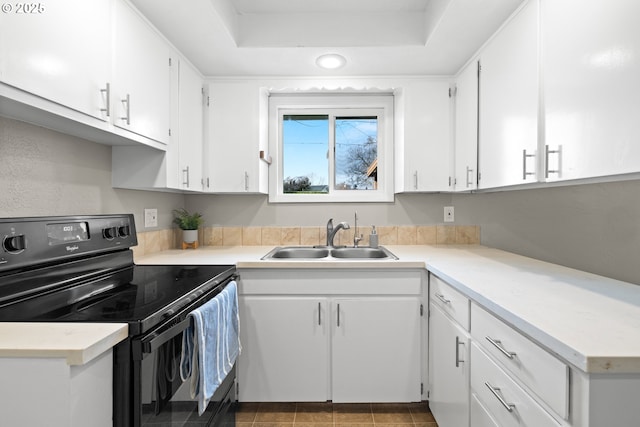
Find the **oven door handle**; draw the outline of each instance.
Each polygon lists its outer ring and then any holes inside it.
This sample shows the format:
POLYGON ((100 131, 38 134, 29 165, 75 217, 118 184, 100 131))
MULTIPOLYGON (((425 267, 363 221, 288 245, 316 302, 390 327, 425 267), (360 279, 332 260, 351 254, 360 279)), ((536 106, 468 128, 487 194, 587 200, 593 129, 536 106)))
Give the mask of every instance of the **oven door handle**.
POLYGON ((146 354, 151 353, 158 349, 162 345, 180 334, 189 327, 192 321, 190 315, 188 317, 165 331, 159 333, 155 332, 142 339, 141 344, 142 348, 142 352, 146 354))

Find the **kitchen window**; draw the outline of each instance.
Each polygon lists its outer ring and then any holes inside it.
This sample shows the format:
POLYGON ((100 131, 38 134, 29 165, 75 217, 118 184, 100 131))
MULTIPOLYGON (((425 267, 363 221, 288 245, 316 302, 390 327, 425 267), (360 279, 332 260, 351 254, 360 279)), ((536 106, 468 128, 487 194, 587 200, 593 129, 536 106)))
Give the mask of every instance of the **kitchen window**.
POLYGON ((272 94, 269 100, 269 146, 274 162, 270 167, 269 202, 370 202, 393 201, 392 177, 393 95, 387 95, 276 95, 272 94))

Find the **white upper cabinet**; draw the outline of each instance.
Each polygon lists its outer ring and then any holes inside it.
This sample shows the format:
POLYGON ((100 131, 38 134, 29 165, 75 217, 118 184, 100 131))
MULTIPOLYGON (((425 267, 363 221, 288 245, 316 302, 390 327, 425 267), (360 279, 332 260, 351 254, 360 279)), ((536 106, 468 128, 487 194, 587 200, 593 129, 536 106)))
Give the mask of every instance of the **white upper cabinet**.
POLYGON ((112 120, 114 125, 168 145, 170 139, 171 57, 171 49, 152 26, 126 1, 115 1, 113 41, 113 80, 110 97, 112 120))
POLYGON ((548 181, 577 179, 638 172, 640 168, 640 28, 637 21, 640 14, 640 2, 633 0, 584 1, 565 0, 561 1, 543 1, 541 6, 542 38, 542 69, 544 82, 545 144, 549 153, 544 172, 548 181))
POLYGON ((120 188, 202 191, 202 169, 204 129, 203 122, 204 111, 203 106, 203 80, 197 70, 174 52, 171 69, 171 119, 170 123, 172 131, 171 142, 164 151, 142 146, 113 146, 112 151, 112 186, 120 188))
MULTIPOLYGON (((538 0, 531 0, 513 16, 511 20, 501 29, 480 54, 479 135, 479 163, 480 171, 479 188, 490 188, 514 185, 537 181, 536 162, 538 139, 538 112, 539 108, 538 71, 538 0)), ((569 20, 565 19, 565 30, 569 20)))
POLYGON ((455 176, 454 185, 456 191, 468 191, 477 189, 477 168, 478 128, 478 62, 474 60, 468 64, 458 76, 455 83, 455 156, 455 176))
POLYGON ((207 152, 205 168, 205 191, 220 193, 268 193, 268 164, 260 159, 260 151, 267 151, 266 125, 268 100, 256 82, 239 80, 213 82, 209 84, 207 124, 207 152))
POLYGON ((418 81, 405 84, 401 93, 396 93, 395 163, 396 193, 447 191, 451 189, 451 122, 449 88, 449 81, 418 81))
POLYGON ((178 126, 178 141, 180 182, 179 186, 186 190, 201 191, 203 187, 202 175, 203 159, 203 139, 204 135, 203 120, 203 82, 199 73, 186 61, 178 60, 178 115, 179 119, 178 126))
POLYGON ((113 0, 42 0, 36 3, 6 3, 6 7, 11 9, 0 14, 0 81, 6 84, 102 120, 107 120, 107 85, 110 80, 111 12, 113 0))

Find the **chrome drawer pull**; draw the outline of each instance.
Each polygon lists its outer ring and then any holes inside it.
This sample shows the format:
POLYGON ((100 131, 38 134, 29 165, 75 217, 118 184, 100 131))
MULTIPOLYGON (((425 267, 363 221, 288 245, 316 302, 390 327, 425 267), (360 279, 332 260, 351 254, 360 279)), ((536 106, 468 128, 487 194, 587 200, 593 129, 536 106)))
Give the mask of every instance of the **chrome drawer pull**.
POLYGON ((110 84, 108 81, 106 84, 106 88, 104 89, 100 89, 100 92, 105 94, 105 99, 106 97, 105 104, 105 108, 101 108, 100 111, 105 112, 107 117, 111 116, 110 115, 110 84))
POLYGON ((532 176, 535 175, 535 172, 528 172, 527 169, 527 159, 530 158, 535 158, 535 154, 527 154, 526 149, 524 149, 523 152, 523 180, 526 180, 528 176, 532 176))
POLYGON ((125 117, 121 117, 121 120, 126 121, 124 122, 128 125, 132 124, 130 122, 130 94, 127 94, 125 99, 122 99, 121 102, 122 102, 124 107, 125 107, 125 117))
POLYGON ((473 169, 472 169, 467 166, 466 167, 466 187, 469 188, 472 184, 473 186, 473 179, 470 180, 469 177, 471 172, 471 176, 473 176, 473 169))
POLYGON ((444 295, 436 293, 435 294, 435 295, 439 300, 445 304, 449 304, 451 302, 450 300, 445 298, 444 295))
POLYGON ((486 336, 486 339, 493 345, 504 355, 509 359, 513 359, 516 354, 515 352, 511 352, 505 349, 502 345, 501 341, 499 340, 495 340, 488 336, 486 336))
POLYGON ((460 360, 459 348, 460 344, 464 344, 464 342, 460 340, 458 336, 456 336, 455 345, 455 364, 456 368, 460 366, 460 363, 464 363, 466 361, 464 360, 460 360))
POLYGON ((499 394, 500 388, 497 388, 492 386, 487 382, 484 383, 491 392, 499 401, 508 412, 512 412, 516 405, 515 404, 511 404, 505 401, 503 397, 499 394))

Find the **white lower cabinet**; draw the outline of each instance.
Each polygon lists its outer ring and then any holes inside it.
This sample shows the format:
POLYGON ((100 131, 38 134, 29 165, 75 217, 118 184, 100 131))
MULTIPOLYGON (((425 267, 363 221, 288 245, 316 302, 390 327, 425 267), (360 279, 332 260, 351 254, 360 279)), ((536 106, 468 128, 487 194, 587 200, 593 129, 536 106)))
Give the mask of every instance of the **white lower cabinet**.
POLYGON ((65 357, 4 357, 0 359, 0 374, 3 380, 0 386, 0 402, 2 402, 2 426, 93 427, 111 427, 113 423, 113 351, 109 349, 83 365, 70 365, 65 357))
POLYGON ((497 423, 491 416, 486 408, 482 405, 478 399, 477 395, 472 394, 470 404, 470 417, 471 423, 469 424, 473 427, 500 427, 497 423))
POLYGON ((567 419, 569 411, 569 370, 567 365, 503 322, 475 304, 472 304, 471 313, 473 320, 472 334, 474 341, 504 369, 510 376, 519 381, 563 419, 567 419))
POLYGON ((328 363, 329 359, 328 299, 320 297, 252 296, 240 296, 241 311, 240 309, 241 339, 243 350, 239 366, 239 397, 241 401, 325 401, 329 399, 328 363))
POLYGON ((470 335, 468 331, 469 325, 469 299, 454 289, 432 273, 429 277, 429 386, 429 405, 439 427, 460 427, 469 425, 469 378, 470 370, 469 355, 470 335))
POLYGON ((394 272, 346 271, 324 272, 312 269, 304 273, 289 269, 271 270, 258 273, 254 270, 241 273, 239 294, 242 352, 238 361, 238 401, 305 401, 362 402, 415 402, 421 400, 421 280, 424 273, 416 271, 408 275, 400 271, 394 281, 394 272))
POLYGON ((416 297, 361 297, 348 299, 342 298, 332 300, 332 310, 335 316, 331 321, 332 344, 332 388, 331 399, 335 402, 410 402, 420 398, 420 311, 419 302, 416 297))
MULTIPOLYGON (((471 390, 478 398, 501 427, 521 426, 536 427, 557 427, 562 425, 557 421, 536 402, 533 397, 524 390, 486 354, 482 351, 474 341, 471 346, 471 358, 473 365, 471 372, 471 390)), ((476 425, 472 419, 472 426, 476 425)))
POLYGON ((440 427, 459 427, 469 425, 469 346, 470 342, 469 333, 447 316, 436 305, 430 304, 429 333, 430 343, 429 347, 430 381, 429 405, 440 427))

